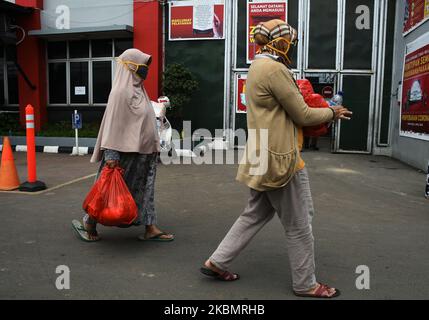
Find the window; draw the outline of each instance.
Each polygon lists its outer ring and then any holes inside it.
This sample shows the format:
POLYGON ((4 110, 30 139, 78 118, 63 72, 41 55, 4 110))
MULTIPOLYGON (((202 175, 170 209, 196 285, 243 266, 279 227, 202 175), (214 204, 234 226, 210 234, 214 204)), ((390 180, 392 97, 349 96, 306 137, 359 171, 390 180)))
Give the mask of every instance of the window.
POLYGON ((16 46, 9 46, 5 47, 5 55, 6 61, 13 62, 17 60, 17 55, 16 46))
POLYGON ((67 104, 67 90, 66 77, 67 79, 66 62, 60 62, 58 63, 49 63, 49 89, 50 103, 55 104, 67 104))
POLYGON ((102 61, 94 61, 92 65, 93 67, 92 73, 93 75, 93 81, 92 85, 93 89, 93 103, 105 103, 108 99, 110 93, 110 89, 112 84, 112 79, 111 75, 112 73, 111 66, 112 66, 110 62, 102 61))
POLYGON ((76 58, 89 58, 89 41, 72 41, 70 42, 69 43, 69 54, 71 59, 76 58))
POLYGON ((0 46, 0 106, 2 106, 6 103, 5 98, 5 83, 4 76, 5 78, 4 63, 4 47, 2 46, 0 46))
POLYGON ((92 40, 53 42, 48 42, 47 47, 49 86, 49 105, 106 105, 110 93, 112 82, 112 70, 114 61, 114 57, 119 55, 124 51, 132 47, 132 39, 99 39, 92 40))
POLYGON ((15 64, 16 54, 16 47, 11 46, 6 49, 4 46, 0 46, 0 106, 5 105, 15 105, 19 104, 18 83, 18 72, 15 64))
POLYGON ((128 49, 133 48, 133 40, 131 39, 117 39, 119 40, 115 40, 115 56, 118 57, 125 51, 128 49))
POLYGON ((88 97, 89 97, 88 92, 88 62, 70 62, 70 86, 71 104, 86 104, 89 102, 88 97))
POLYGON ((350 1, 350 0, 346 2, 345 36, 344 45, 344 69, 361 69, 372 70, 373 39, 374 30, 372 26, 373 16, 375 3, 374 0, 356 0, 350 1), (370 8, 371 20, 371 26, 369 30, 365 29, 358 29, 356 26, 356 9, 360 4, 370 8))
POLYGON ((7 72, 8 94, 8 104, 19 104, 18 82, 18 72, 15 63, 7 61, 7 72))
POLYGON ((311 0, 309 28, 308 68, 313 69, 325 69, 336 70, 336 65, 337 36, 332 36, 337 34, 338 0, 311 0))
POLYGON ((66 59, 67 57, 67 43, 65 42, 48 42, 48 59, 66 59))
POLYGON ((92 57, 97 58, 107 57, 111 57, 112 55, 112 48, 113 41, 111 40, 96 40, 92 41, 92 57))

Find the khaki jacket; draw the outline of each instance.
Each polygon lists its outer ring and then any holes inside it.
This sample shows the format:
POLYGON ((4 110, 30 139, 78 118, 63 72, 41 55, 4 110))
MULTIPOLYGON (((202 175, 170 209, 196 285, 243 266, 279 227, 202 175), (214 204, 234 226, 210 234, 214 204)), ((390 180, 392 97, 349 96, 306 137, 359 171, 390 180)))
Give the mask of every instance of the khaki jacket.
POLYGON ((261 58, 254 61, 250 67, 246 84, 246 96, 248 111, 247 117, 248 131, 248 139, 244 156, 240 164, 237 176, 237 180, 244 183, 249 187, 258 191, 267 191, 281 188, 287 185, 297 171, 302 160, 300 156, 298 144, 298 128, 317 125, 333 120, 333 113, 331 109, 322 109, 308 108, 293 78, 292 72, 284 65, 270 58, 261 58))

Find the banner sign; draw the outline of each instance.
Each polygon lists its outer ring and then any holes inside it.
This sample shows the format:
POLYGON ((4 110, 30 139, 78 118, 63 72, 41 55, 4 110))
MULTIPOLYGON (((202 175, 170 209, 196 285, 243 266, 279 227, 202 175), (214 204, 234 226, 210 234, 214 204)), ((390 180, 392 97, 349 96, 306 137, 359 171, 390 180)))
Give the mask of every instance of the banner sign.
POLYGON ((235 103, 236 109, 236 113, 247 113, 246 92, 246 88, 247 74, 239 74, 237 75, 236 76, 236 82, 235 80, 236 86, 236 91, 235 89, 236 94, 235 103))
POLYGON ((409 137, 429 141, 429 34, 426 34, 407 46, 404 67, 404 72, 402 88, 401 119, 401 125, 400 132, 401 136, 409 137))
POLYGON ((287 0, 273 0, 269 1, 265 0, 247 0, 247 63, 249 64, 253 61, 259 46, 256 45, 254 41, 254 29, 259 23, 268 21, 274 19, 279 19, 283 20, 287 22, 287 0))
POLYGON ((82 129, 82 114, 76 112, 72 114, 72 129, 82 129))
POLYGON ((406 35, 426 21, 429 17, 429 0, 405 0, 405 10, 404 31, 404 35, 406 35))
POLYGON ((224 0, 194 0, 192 1, 171 1, 169 4, 169 40, 209 40, 224 39, 225 19, 225 9, 224 0))

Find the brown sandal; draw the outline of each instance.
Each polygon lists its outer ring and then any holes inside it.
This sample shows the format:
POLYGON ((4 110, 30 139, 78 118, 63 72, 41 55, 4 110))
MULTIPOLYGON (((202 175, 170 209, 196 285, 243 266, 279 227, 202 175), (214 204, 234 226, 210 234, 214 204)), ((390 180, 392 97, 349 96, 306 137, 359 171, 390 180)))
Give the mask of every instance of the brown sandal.
POLYGON ((329 290, 333 288, 323 284, 319 284, 319 288, 313 293, 312 294, 308 293, 299 293, 294 291, 294 294, 298 297, 311 298, 330 299, 335 298, 340 296, 341 294, 340 290, 336 289, 334 294, 330 296, 329 294, 329 290))
POLYGON ((210 277, 215 278, 222 281, 229 282, 236 281, 240 279, 240 277, 238 274, 234 274, 230 272, 226 271, 222 272, 224 273, 219 273, 212 270, 206 267, 202 267, 200 270, 202 274, 203 274, 210 277))

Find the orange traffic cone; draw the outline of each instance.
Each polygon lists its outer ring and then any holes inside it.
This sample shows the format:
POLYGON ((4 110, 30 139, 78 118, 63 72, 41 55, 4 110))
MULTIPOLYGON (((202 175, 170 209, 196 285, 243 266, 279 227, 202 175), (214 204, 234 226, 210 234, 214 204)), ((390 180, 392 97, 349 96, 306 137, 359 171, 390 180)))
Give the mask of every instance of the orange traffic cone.
POLYGON ((0 190, 5 191, 9 191, 14 190, 19 188, 20 184, 15 164, 12 150, 10 142, 8 137, 4 137, 3 146, 2 156, 0 170, 0 190))

